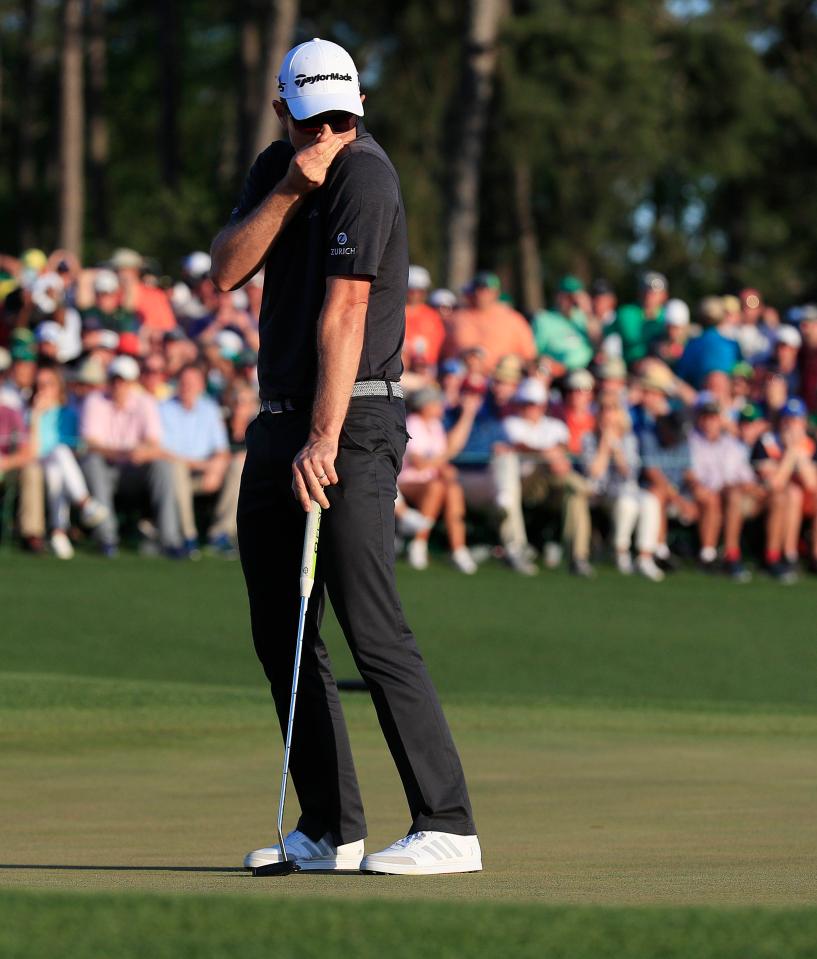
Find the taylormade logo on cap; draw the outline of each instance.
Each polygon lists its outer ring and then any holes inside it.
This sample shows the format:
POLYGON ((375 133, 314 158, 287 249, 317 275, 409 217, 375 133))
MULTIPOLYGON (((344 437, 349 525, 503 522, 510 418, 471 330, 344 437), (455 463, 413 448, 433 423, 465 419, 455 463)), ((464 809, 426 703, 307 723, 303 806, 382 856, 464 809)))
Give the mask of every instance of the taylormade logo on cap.
POLYGON ((293 48, 285 57, 279 75, 279 90, 293 117, 299 121, 329 111, 340 111, 360 116, 364 114, 360 97, 359 80, 356 67, 348 52, 335 43, 316 38, 293 48))

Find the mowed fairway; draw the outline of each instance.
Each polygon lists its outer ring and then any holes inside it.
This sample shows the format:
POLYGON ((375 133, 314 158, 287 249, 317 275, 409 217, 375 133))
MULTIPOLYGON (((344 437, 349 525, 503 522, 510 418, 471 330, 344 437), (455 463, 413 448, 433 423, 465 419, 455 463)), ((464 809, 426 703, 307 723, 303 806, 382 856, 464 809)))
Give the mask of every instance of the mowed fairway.
MULTIPOLYGON (((747 588, 689 573, 658 587, 605 572, 592 584, 552 572, 527 581, 491 565, 469 579, 440 566, 423 575, 400 570, 405 604, 448 711, 469 777, 487 867, 482 874, 428 879, 320 876, 254 880, 238 868, 245 850, 272 840, 281 748, 267 694, 249 642, 243 585, 237 564, 209 561, 185 566, 127 556, 109 564, 86 555, 68 564, 13 555, 0 558, 0 749, 0 886, 17 888, 0 894, 0 955, 33 956, 52 921, 81 955, 105 955, 105 937, 162 929, 173 955, 218 955, 219 935, 200 936, 224 909, 240 939, 242 923, 269 923, 289 949, 264 955, 369 955, 348 930, 417 924, 418 940, 393 955, 561 955, 774 956, 817 955, 817 912, 804 908, 817 901, 817 582, 782 588, 760 578, 747 588), (314 952, 303 948, 296 931, 307 923, 314 952), (264 903, 275 899, 274 923, 264 903)), ((367 808, 371 849, 387 844, 409 826, 400 787, 365 693, 344 697, 367 808)), ((354 677, 355 671, 334 621, 325 630, 339 677, 354 677)))

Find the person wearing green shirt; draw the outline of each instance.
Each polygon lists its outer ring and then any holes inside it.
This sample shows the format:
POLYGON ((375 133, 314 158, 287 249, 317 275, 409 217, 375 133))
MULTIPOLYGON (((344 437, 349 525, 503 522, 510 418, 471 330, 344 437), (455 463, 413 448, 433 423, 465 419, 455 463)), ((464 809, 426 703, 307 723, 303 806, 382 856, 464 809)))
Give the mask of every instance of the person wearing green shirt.
POLYGON ((607 334, 618 334, 622 342, 622 356, 628 366, 647 356, 649 343, 661 335, 664 329, 664 305, 668 296, 668 280, 663 274, 653 271, 647 271, 641 276, 639 286, 639 303, 623 305, 619 308, 615 321, 607 329, 607 334))
POLYGON ((93 287, 94 297, 93 305, 81 311, 83 326, 92 329, 109 329, 118 333, 138 331, 140 324, 138 315, 121 304, 120 299, 120 284, 117 276, 112 270, 100 269, 95 272, 93 287))
POLYGON ((580 304, 588 298, 581 281, 576 276, 565 276, 560 281, 555 302, 556 310, 540 310, 533 316, 532 327, 538 353, 554 360, 563 365, 568 371, 588 367, 595 353, 589 330, 590 323, 587 313, 580 304))

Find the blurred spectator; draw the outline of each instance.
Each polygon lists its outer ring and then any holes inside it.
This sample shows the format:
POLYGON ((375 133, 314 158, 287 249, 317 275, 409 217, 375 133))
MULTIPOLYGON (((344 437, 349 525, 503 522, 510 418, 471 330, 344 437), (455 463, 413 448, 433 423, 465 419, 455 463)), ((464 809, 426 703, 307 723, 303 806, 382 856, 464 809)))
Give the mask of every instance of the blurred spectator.
MULTIPOLYGON (((44 534, 44 517, 31 514, 33 500, 31 487, 32 481, 41 488, 41 474, 28 472, 33 460, 33 454, 27 429, 19 408, 5 404, 0 396, 0 484, 4 497, 12 497, 19 485, 20 493, 18 502, 21 535, 36 552, 42 551, 42 538, 44 534), (28 502, 24 501, 28 487, 28 502), (36 531, 32 537, 31 529, 36 531)), ((2 514, 4 519, 10 513, 5 507, 2 514)), ((9 531, 3 528, 2 535, 7 535, 9 531)))
POLYGON ((598 326, 594 318, 588 316, 590 300, 580 280, 574 276, 566 276, 560 280, 556 298, 556 309, 538 311, 533 318, 532 325, 536 346, 539 353, 552 359, 566 370, 571 371, 587 367, 593 358, 595 338, 591 336, 591 324, 598 326))
POLYGON ((150 497, 162 545, 169 555, 180 555, 181 543, 171 463, 162 458, 162 433, 158 404, 138 386, 139 364, 133 357, 120 356, 113 361, 108 370, 109 391, 91 393, 84 402, 81 421, 81 435, 88 449, 82 464, 92 495, 108 509, 110 515, 97 527, 96 535, 106 556, 116 556, 118 542, 118 525, 114 508, 114 496, 121 492, 132 493, 146 490, 150 497))
POLYGON ((702 489, 692 473, 692 463, 684 416, 678 411, 671 411, 656 418, 654 429, 643 431, 639 438, 640 451, 646 488, 659 499, 662 511, 656 554, 658 565, 665 569, 672 569, 675 565, 667 544, 667 527, 669 518, 677 518, 686 526, 700 519, 702 529, 701 542, 701 559, 703 564, 709 566, 714 562, 719 531, 720 515, 716 496, 702 489))
POLYGON ((779 425, 780 416, 789 398, 788 383, 785 377, 774 371, 767 371, 764 377, 763 398, 761 404, 764 417, 775 431, 779 425))
POLYGON ((468 508, 489 512, 498 518, 499 538, 510 566, 522 575, 534 575, 537 567, 531 562, 522 508, 519 460, 513 449, 502 419, 516 389, 521 373, 506 358, 497 365, 496 372, 473 420, 468 417, 470 408, 483 394, 482 390, 469 393, 464 385, 459 406, 445 411, 444 424, 449 433, 460 427, 467 436, 458 436, 459 451, 451 456, 457 470, 468 508))
POLYGON ((804 512, 813 513, 815 492, 817 488, 817 468, 814 463, 815 444, 806 431, 807 408, 800 399, 790 399, 781 410, 779 432, 767 431, 760 437, 751 453, 751 459, 769 493, 769 510, 765 561, 770 573, 783 582, 789 582, 796 578, 796 566, 799 554, 799 543, 804 512))
POLYGON ((122 291, 122 304, 127 310, 136 312, 141 318, 142 326, 148 330, 168 331, 177 325, 167 294, 158 287, 146 284, 142 280, 142 273, 145 263, 143 257, 135 251, 127 248, 121 248, 116 250, 111 258, 110 266, 117 273, 122 291))
POLYGON ((81 337, 81 320, 78 311, 66 302, 64 282, 60 274, 54 272, 40 275, 31 288, 32 302, 35 308, 35 321, 39 323, 35 328, 35 334, 45 326, 49 335, 41 337, 54 345, 54 357, 61 363, 66 363, 76 358, 82 350, 81 337))
POLYGON ((78 438, 78 423, 76 411, 66 403, 65 387, 57 368, 46 365, 38 371, 32 405, 31 430, 35 454, 39 460, 44 474, 48 503, 51 548, 59 559, 71 559, 75 553, 67 533, 70 522, 70 508, 72 504, 79 508, 82 521, 88 528, 95 528, 108 517, 108 509, 90 496, 85 479, 75 457, 78 438))
POLYGON ((591 526, 586 480, 573 470, 567 451, 569 440, 568 428, 563 421, 546 415, 548 397, 546 389, 538 379, 528 378, 521 383, 514 397, 516 413, 504 421, 505 430, 522 462, 522 495, 525 506, 531 508, 536 519, 543 513, 563 516, 562 538, 568 543, 571 551, 571 573, 586 577, 594 575, 589 561, 591 526))
POLYGON ((425 366, 436 368, 439 360, 440 351, 446 335, 444 324, 438 311, 426 301, 431 285, 431 278, 428 270, 421 266, 413 265, 409 267, 406 315, 406 328, 403 353, 405 367, 411 371, 418 362, 425 366))
MULTIPOLYGON (((190 555, 198 552, 198 534, 196 528, 193 499, 196 494, 215 494, 221 492, 230 458, 226 429, 218 405, 205 394, 205 381, 203 372, 198 366, 190 365, 180 371, 177 386, 177 395, 163 402, 159 407, 163 434, 163 447, 172 463, 175 490, 184 545, 190 555)), ((216 506, 214 524, 221 529, 224 519, 221 513, 225 503, 230 504, 236 500, 231 489, 216 506)))
POLYGON ((482 272, 475 277, 470 288, 471 305, 455 312, 441 351, 442 358, 459 357, 465 350, 479 345, 485 352, 485 368, 490 374, 502 356, 512 354, 526 362, 535 359, 537 352, 530 326, 523 316, 499 299, 501 288, 499 279, 494 273, 482 272))
POLYGON ((591 299, 591 312, 597 323, 597 327, 604 336, 605 331, 615 322, 617 302, 617 296, 611 284, 605 278, 598 278, 593 281, 590 289, 591 299))
MULTIPOLYGON (((717 507, 711 507, 709 520, 713 526, 722 522, 724 537, 724 570, 736 582, 747 582, 751 577, 742 562, 741 545, 741 534, 746 514, 756 515, 762 500, 745 450, 739 440, 724 430, 720 406, 715 400, 706 398, 697 408, 696 427, 689 440, 693 475, 703 489, 717 496, 717 507)), ((707 545, 716 546, 720 530, 715 534, 702 527, 701 536, 702 545, 701 560, 705 565, 715 561, 707 545)))
POLYGON ((144 390, 160 403, 170 399, 174 391, 172 387, 167 380, 167 364, 163 353, 150 353, 141 364, 140 382, 144 390))
POLYGON ((589 370, 581 369, 572 372, 565 380, 566 389, 563 416, 569 432, 568 449, 572 457, 578 458, 581 454, 584 435, 595 430, 595 415, 593 411, 594 389, 595 381, 589 370))
POLYGON ((456 293, 446 288, 439 288, 431 292, 428 298, 428 302, 438 313, 443 323, 443 328, 447 330, 458 304, 456 293))
POLYGON ((170 383, 174 382, 180 370, 186 365, 197 360, 197 348, 181 329, 177 328, 164 334, 163 341, 163 349, 166 362, 166 375, 170 383))
POLYGON ((83 270, 81 285, 90 287, 80 301, 83 330, 109 329, 118 333, 139 331, 139 318, 133 309, 127 309, 121 302, 121 287, 116 273, 111 269, 83 270), (81 307, 86 301, 89 305, 81 307))
POLYGON ((662 333, 664 305, 668 295, 668 280, 663 274, 653 271, 646 271, 639 279, 639 302, 635 304, 627 304, 619 307, 615 321, 607 327, 604 348, 611 356, 613 347, 609 340, 611 335, 616 336, 620 345, 620 354, 627 364, 631 365, 646 356, 648 344, 662 333))
POLYGON ((817 305, 810 304, 803 307, 801 313, 800 331, 802 336, 802 344, 799 357, 799 366, 801 394, 811 414, 817 412, 817 305))
POLYGON ((596 430, 583 435, 581 461, 592 491, 598 503, 611 515, 613 523, 613 541, 617 568, 623 575, 630 575, 634 570, 654 582, 663 581, 664 575, 655 562, 654 557, 660 526, 661 505, 653 494, 639 487, 638 480, 641 465, 637 439, 632 431, 628 414, 612 393, 602 397, 596 430), (631 548, 634 531, 637 538, 637 555, 635 567, 632 560, 631 548))
POLYGON ((407 418, 407 430, 410 435, 402 470, 398 478, 398 486, 407 503, 415 507, 430 522, 427 527, 418 531, 408 546, 408 561, 413 568, 422 570, 428 567, 428 542, 431 526, 442 514, 448 539, 452 563, 461 572, 472 575, 478 569, 466 545, 465 514, 465 499, 456 468, 449 461, 464 445, 482 400, 474 395, 464 398, 457 423, 447 434, 443 424, 443 396, 438 390, 429 388, 416 392, 411 399, 413 411, 407 418))
POLYGON ((709 296, 702 301, 699 308, 699 317, 705 329, 703 333, 687 343, 682 356, 675 368, 677 375, 697 389, 701 389, 707 375, 714 370, 729 373, 741 359, 740 348, 735 339, 727 335, 732 326, 724 310, 722 297, 709 296))
POLYGON ((791 325, 783 324, 776 331, 774 341, 774 348, 770 364, 770 370, 785 379, 789 395, 796 396, 800 394, 800 372, 798 360, 799 351, 802 345, 802 337, 798 330, 791 325))
POLYGON ((666 304, 664 310, 664 328, 650 340, 648 347, 648 354, 662 360, 670 369, 674 371, 684 352, 689 333, 690 313, 688 305, 680 299, 669 299, 666 304))
POLYGON ((738 329, 737 336, 744 359, 753 365, 767 361, 771 353, 774 340, 773 331, 763 323, 764 307, 760 293, 756 289, 746 288, 740 291, 739 298, 741 309, 740 325, 738 329))

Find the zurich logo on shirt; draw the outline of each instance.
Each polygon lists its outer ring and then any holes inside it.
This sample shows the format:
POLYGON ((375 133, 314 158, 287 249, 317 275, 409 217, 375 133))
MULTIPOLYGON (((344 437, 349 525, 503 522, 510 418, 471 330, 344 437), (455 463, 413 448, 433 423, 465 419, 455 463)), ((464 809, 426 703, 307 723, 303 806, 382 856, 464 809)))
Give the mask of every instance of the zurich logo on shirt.
POLYGON ((348 242, 348 235, 344 232, 340 232, 337 236, 337 241, 338 245, 343 246, 348 242))

